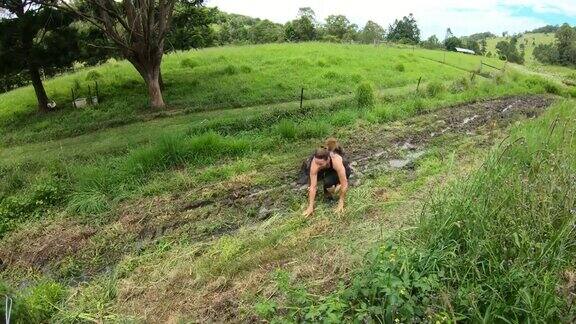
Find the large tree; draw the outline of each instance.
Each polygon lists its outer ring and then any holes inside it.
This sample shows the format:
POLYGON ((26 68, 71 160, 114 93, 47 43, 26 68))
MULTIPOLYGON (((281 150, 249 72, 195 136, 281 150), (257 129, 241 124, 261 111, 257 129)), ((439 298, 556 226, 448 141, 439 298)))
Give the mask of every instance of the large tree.
MULTIPOLYGON (((119 2, 112 0, 84 0, 82 7, 66 0, 40 0, 42 1, 51 2, 58 7, 72 11, 101 30, 115 43, 123 57, 132 64, 142 77, 147 85, 150 103, 153 108, 163 108, 165 104, 162 94, 161 62, 164 51, 165 40, 170 28, 176 0, 123 0, 119 2)), ((201 0, 192 0, 191 3, 201 3, 201 0)))
POLYGON ((412 13, 411 12, 408 16, 404 16, 401 20, 396 19, 394 23, 390 25, 387 38, 391 41, 404 43, 417 44, 420 40, 420 30, 417 25, 417 23, 412 13))
POLYGON ((326 35, 335 39, 339 41, 346 40, 355 40, 357 37, 357 25, 351 24, 347 17, 343 15, 330 15, 325 19, 325 23, 324 27, 326 35))
POLYGON ((187 1, 178 0, 175 6, 171 27, 167 37, 167 47, 172 50, 187 50, 193 48, 202 48, 212 46, 217 42, 217 34, 211 25, 216 23, 218 18, 218 9, 201 6, 196 3, 191 3, 187 1))
POLYGON ((385 30, 381 26, 374 22, 370 20, 366 23, 366 24, 362 31, 360 35, 360 38, 363 43, 373 43, 374 41, 379 42, 383 40, 385 36, 385 30))
POLYGON ((304 8, 300 8, 299 10, 297 19, 293 20, 289 22, 285 25, 285 38, 289 41, 309 41, 317 39, 317 30, 316 25, 315 14, 313 10, 308 7, 304 8))
POLYGON ((556 40, 556 45, 559 57, 560 63, 566 65, 576 64, 576 29, 572 27, 565 23, 557 30, 555 34, 556 40))
POLYGON ((33 3, 31 0, 0 0, 0 17, 4 16, 0 21, 0 72, 1 76, 17 77, 27 73, 34 88, 39 110, 45 112, 49 110, 48 99, 41 77, 42 71, 46 76, 57 72, 66 67, 70 66, 77 57, 78 52, 76 31, 70 27, 72 17, 57 10, 33 3))

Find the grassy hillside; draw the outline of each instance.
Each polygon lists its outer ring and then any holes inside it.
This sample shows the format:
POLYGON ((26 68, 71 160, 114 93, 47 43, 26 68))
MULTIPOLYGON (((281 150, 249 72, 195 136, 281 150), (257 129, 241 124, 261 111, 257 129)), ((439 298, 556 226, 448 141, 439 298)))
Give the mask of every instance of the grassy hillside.
MULTIPOLYGON (((521 36, 518 41, 518 45, 523 44, 525 45, 525 63, 529 65, 537 64, 538 63, 533 56, 533 51, 536 46, 540 44, 549 44, 554 42, 555 38, 554 33, 526 33, 521 36)), ((493 54, 497 54, 496 48, 496 44, 500 41, 505 40, 509 41, 510 37, 497 37, 493 38, 487 38, 487 50, 493 54)))
MULTIPOLYGON (((531 70, 540 73, 546 74, 561 80, 568 80, 571 82, 576 82, 576 74, 572 68, 561 66, 554 66, 542 64, 535 59, 533 55, 533 51, 536 46, 540 44, 550 44, 555 42, 555 37, 554 33, 526 33, 519 38, 518 45, 523 44, 525 45, 525 65, 531 70)), ((503 38, 503 37, 487 38, 487 50, 493 54, 497 54, 496 47, 497 43, 502 40, 509 40, 510 37, 503 38)))
MULTIPOLYGON (((418 224, 416 216, 431 193, 463 178, 482 163, 488 150, 507 136, 510 125, 521 125, 526 119, 538 117, 550 107, 567 115, 575 102, 558 97, 575 95, 575 91, 538 76, 524 74, 511 68, 472 74, 480 66, 480 57, 418 49, 310 43, 219 48, 168 55, 162 67, 169 109, 155 112, 146 108, 143 85, 126 62, 114 62, 47 81, 48 92, 63 108, 70 88, 77 83, 85 90, 87 75, 97 76, 104 101, 100 106, 74 110, 69 107, 47 115, 35 114, 30 87, 0 95, 0 261, 0 293, 9 293, 15 300, 13 318, 20 322, 149 321, 244 321, 277 317, 314 308, 318 299, 309 300, 310 295, 331 297, 339 282, 348 283, 365 264, 364 254, 418 224), (301 216, 306 193, 294 183, 300 162, 329 135, 340 138, 355 170, 345 214, 335 216, 332 204, 320 201, 315 215, 307 219, 301 216), (300 108, 300 87, 305 87, 305 101, 300 108)), ((534 307, 533 318, 555 318, 566 313, 560 301, 552 317, 538 317, 534 307)), ((434 301, 433 316, 444 314, 439 301, 434 301)), ((510 214, 521 203, 520 199, 510 204, 510 214)), ((492 59, 491 64, 502 67, 502 63, 492 59)), ((483 303, 476 310, 487 311, 483 303)))
MULTIPOLYGON (((471 70, 478 69, 480 58, 464 57, 449 53, 447 59, 453 66, 434 64, 422 57, 442 57, 432 51, 422 50, 414 51, 392 48, 365 46, 340 46, 336 48, 327 44, 308 43, 295 45, 281 44, 257 46, 213 48, 204 50, 166 55, 162 67, 166 85, 165 98, 170 107, 169 112, 156 112, 148 110, 146 102, 146 88, 134 69, 126 62, 111 62, 95 69, 88 69, 46 81, 47 93, 64 109, 48 116, 35 116, 33 90, 30 86, 0 95, 0 128, 5 136, 1 137, 3 146, 54 139, 83 134, 94 130, 167 115, 179 111, 191 112, 299 101, 300 89, 304 87, 306 99, 323 98, 352 93, 359 82, 366 81, 371 82, 379 89, 396 88, 416 84, 420 76, 424 82, 451 80, 463 74, 462 69, 471 70), (97 79, 103 102, 97 108, 78 111, 73 111, 70 104, 71 88, 79 84, 81 94, 86 95, 90 85, 94 91, 94 83, 86 79, 97 79)), ((493 60, 497 67, 501 65, 497 60, 493 60)))

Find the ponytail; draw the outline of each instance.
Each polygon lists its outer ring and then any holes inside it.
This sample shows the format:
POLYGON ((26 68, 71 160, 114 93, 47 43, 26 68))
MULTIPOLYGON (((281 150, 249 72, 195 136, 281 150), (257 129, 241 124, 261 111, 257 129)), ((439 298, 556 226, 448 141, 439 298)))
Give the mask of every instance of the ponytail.
POLYGON ((344 153, 343 149, 339 143, 336 138, 331 137, 331 138, 326 139, 324 148, 329 151, 332 152, 336 153, 340 155, 343 155, 344 153))

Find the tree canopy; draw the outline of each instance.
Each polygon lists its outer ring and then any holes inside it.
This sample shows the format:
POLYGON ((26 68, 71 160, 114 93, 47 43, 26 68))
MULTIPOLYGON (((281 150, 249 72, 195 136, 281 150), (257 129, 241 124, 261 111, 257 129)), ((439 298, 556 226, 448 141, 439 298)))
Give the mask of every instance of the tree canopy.
MULTIPOLYGON (((49 111, 48 98, 41 79, 41 72, 45 75, 52 75, 70 66, 80 55, 77 40, 76 30, 70 26, 73 21, 72 16, 49 7, 32 3, 27 0, 0 0, 0 8, 4 9, 7 18, 0 19, 0 75, 4 76, 4 80, 11 80, 10 77, 27 75, 33 85, 37 99, 39 111, 49 111)), ((5 87, 10 88, 11 84, 6 84, 5 87)))
POLYGON ((396 19, 394 23, 389 26, 388 31, 387 39, 391 41, 405 43, 413 44, 417 44, 420 40, 420 30, 417 25, 417 23, 412 13, 411 12, 408 16, 404 16, 401 20, 396 19))

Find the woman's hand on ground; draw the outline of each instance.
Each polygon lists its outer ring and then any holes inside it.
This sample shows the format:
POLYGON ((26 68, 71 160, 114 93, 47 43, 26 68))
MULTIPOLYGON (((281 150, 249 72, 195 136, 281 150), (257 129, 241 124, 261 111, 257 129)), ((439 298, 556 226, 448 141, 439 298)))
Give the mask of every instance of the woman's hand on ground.
POLYGON ((338 204, 338 205, 335 210, 335 212, 339 214, 344 212, 344 204, 341 200, 338 204))
POLYGON ((312 207, 309 207, 304 211, 303 216, 307 217, 313 214, 314 210, 312 207))

